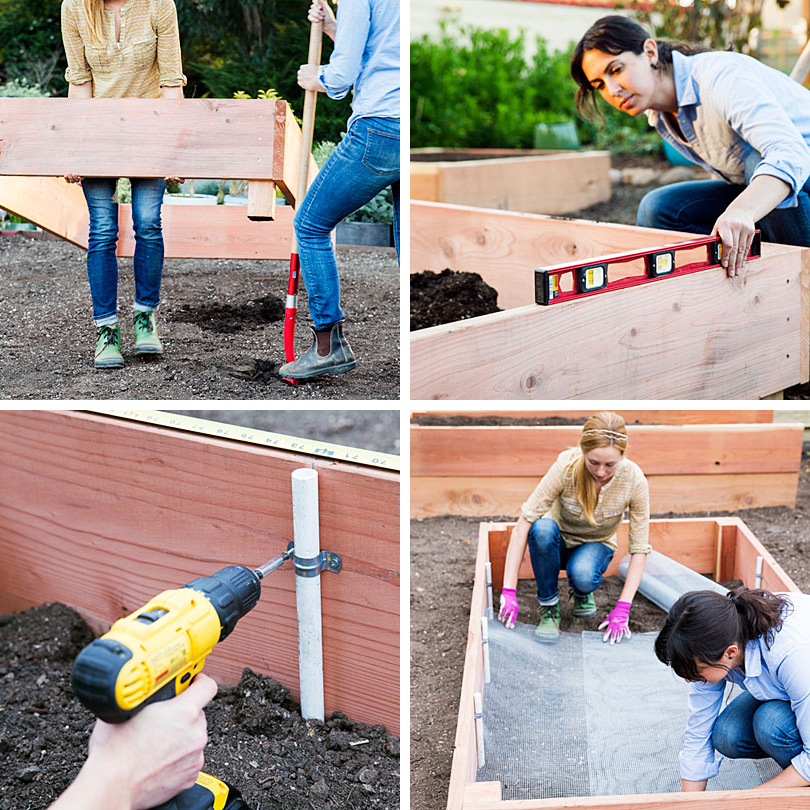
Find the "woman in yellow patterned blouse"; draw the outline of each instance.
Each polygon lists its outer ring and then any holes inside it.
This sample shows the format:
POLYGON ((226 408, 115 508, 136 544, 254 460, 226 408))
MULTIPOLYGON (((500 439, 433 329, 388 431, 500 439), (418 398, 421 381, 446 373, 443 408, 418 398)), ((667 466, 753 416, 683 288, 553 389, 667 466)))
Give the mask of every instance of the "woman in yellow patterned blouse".
MULTIPOLYGON (((63 40, 68 62, 65 78, 69 83, 68 98, 182 98, 186 80, 182 68, 176 9, 173 0, 63 0, 61 12, 63 40)), ((120 350, 120 331, 118 323, 116 246, 118 235, 116 191, 117 178, 80 178, 73 174, 66 174, 68 182, 80 182, 88 205, 90 223, 87 263, 93 308, 93 319, 98 331, 94 365, 98 368, 117 368, 125 365, 120 350)), ((166 181, 179 178, 131 178, 133 223, 136 245, 133 259, 135 283, 134 320, 135 354, 157 355, 163 351, 155 325, 155 313, 159 303, 164 251, 161 221, 161 207, 166 181)))
POLYGON ((518 611, 516 592, 518 571, 528 543, 542 619, 534 632, 539 641, 552 644, 559 639, 560 614, 558 590, 559 571, 565 568, 574 602, 573 615, 581 619, 597 614, 594 596, 617 547, 616 532, 627 509, 630 517, 629 540, 630 562, 625 583, 616 606, 598 627, 606 630, 603 640, 618 644, 624 635, 631 636, 628 625, 629 611, 651 549, 648 540, 649 518, 649 499, 647 482, 642 470, 625 456, 628 441, 623 417, 611 412, 601 412, 591 417, 584 425, 579 447, 563 451, 522 507, 522 513, 512 533, 506 557, 499 619, 510 628, 514 626, 518 611))

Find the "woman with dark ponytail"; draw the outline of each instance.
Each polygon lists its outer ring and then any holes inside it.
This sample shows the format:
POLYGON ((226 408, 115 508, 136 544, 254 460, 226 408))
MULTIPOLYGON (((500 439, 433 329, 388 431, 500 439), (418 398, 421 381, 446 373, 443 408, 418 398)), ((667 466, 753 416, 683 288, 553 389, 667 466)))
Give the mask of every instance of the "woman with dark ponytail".
POLYGON ((766 241, 810 247, 810 92, 786 75, 746 55, 724 51, 708 51, 698 46, 652 38, 636 20, 613 14, 598 20, 575 46, 570 70, 578 86, 576 101, 578 109, 585 114, 597 112, 596 94, 613 107, 634 116, 644 113, 660 135, 685 157, 713 173, 719 180, 690 181, 661 187, 646 195, 640 205, 636 222, 641 226, 719 235, 723 242, 722 263, 731 277, 741 273, 757 226, 766 241))
POLYGON ((683 791, 705 791, 707 780, 718 773, 722 759, 716 760, 715 752, 731 758, 774 759, 784 771, 761 786, 766 787, 810 787, 810 596, 799 594, 779 594, 740 587, 724 596, 713 591, 697 591, 684 594, 672 607, 654 646, 657 657, 690 683, 689 704, 690 713, 679 758, 683 791), (721 711, 726 682, 740 685, 744 691, 721 711))

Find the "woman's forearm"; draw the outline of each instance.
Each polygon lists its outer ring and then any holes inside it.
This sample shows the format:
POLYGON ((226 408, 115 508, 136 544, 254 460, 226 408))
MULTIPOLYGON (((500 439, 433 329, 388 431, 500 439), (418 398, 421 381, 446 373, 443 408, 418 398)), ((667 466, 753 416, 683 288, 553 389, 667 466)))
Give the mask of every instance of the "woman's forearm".
POLYGON ((682 792, 692 792, 705 791, 708 780, 694 781, 682 779, 682 792))
POLYGON ((506 555, 504 570, 503 588, 516 588, 519 570, 526 548, 530 526, 529 522, 521 516, 512 531, 506 555))
POLYGON ((184 88, 181 86, 161 86, 160 90, 163 98, 172 99, 184 99, 184 88))
POLYGON ((810 783, 802 777, 792 764, 776 776, 757 787, 764 788, 778 788, 809 787, 810 783))
POLYGON ((76 84, 70 83, 68 89, 68 98, 93 98, 93 84, 92 80, 81 84, 76 84))
POLYGON ((747 215, 755 222, 761 219, 775 209, 791 192, 791 186, 781 179, 771 175, 758 175, 733 201, 726 210, 727 214, 738 214, 747 215))
POLYGON ((641 553, 636 553, 631 555, 626 577, 625 582, 619 597, 619 601, 632 602, 637 590, 646 565, 647 558, 647 554, 641 553))

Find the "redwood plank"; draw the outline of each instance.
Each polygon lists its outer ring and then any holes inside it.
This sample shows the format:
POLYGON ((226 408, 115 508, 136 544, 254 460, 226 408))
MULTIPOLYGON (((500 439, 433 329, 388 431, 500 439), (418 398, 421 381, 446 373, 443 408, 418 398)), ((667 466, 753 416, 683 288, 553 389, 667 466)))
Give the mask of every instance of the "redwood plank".
POLYGON ((611 193, 609 152, 592 151, 576 152, 555 152, 543 154, 509 156, 508 151, 488 158, 463 161, 411 162, 411 197, 451 204, 543 214, 561 214, 582 209, 598 202, 609 200, 611 193), (434 184, 423 182, 426 177, 435 179, 434 184))
MULTIPOLYGON (((61 601, 77 609, 97 631, 145 603, 152 596, 233 563, 257 565, 282 551, 292 537, 291 471, 312 464, 319 472, 320 527, 323 547, 342 555, 343 571, 322 577, 323 605, 325 701, 327 711, 340 710, 360 721, 385 724, 394 734, 399 730, 399 482, 397 474, 275 450, 81 412, 0 411, 0 554, 5 562, 0 575, 0 611, 16 611, 49 601, 61 601)), ((228 639, 211 654, 206 670, 226 682, 237 682, 245 665, 279 680, 299 696, 294 573, 286 567, 265 580, 262 599, 228 639)))
MULTIPOLYGON (((628 425, 637 422, 650 425, 722 424, 755 423, 769 424, 773 422, 774 411, 770 409, 711 410, 654 409, 650 410, 630 410, 622 408, 621 413, 628 425)), ((491 417, 522 418, 537 418, 560 417, 568 419, 580 419, 583 423, 596 412, 596 408, 588 410, 574 409, 540 410, 490 410, 460 411, 452 410, 412 411, 412 418, 430 415, 443 417, 461 416, 475 418, 491 417)), ((810 263, 810 251, 807 256, 810 263)))
MULTIPOLYGON (((784 472, 798 472, 802 453, 803 424, 769 425, 628 426, 629 455, 648 476, 660 474, 710 474, 784 472)), ((446 427, 413 425, 410 430, 411 476, 511 476, 540 475, 555 461, 561 450, 578 445, 582 428, 578 426, 458 426, 446 427)))
MULTIPOLYGON (((782 390, 804 378, 807 372, 801 367, 802 345, 808 336, 801 333, 802 299, 802 248, 765 244, 762 258, 749 263, 744 287, 727 278, 721 268, 547 307, 529 306, 417 331, 411 335, 411 396, 415 399, 709 399, 754 398, 782 390)), ((567 226, 557 223, 563 234, 567 226)))
MULTIPOLYGON (((711 511, 729 511, 767 506, 795 506, 798 478, 798 471, 792 473, 765 473, 698 475, 661 475, 649 476, 651 506, 653 513, 711 511)), ((537 475, 521 477, 411 477, 411 517, 420 518, 447 515, 486 517, 519 515, 521 507, 542 476, 540 470, 537 475)))
POLYGON ((737 541, 735 545, 735 563, 734 578, 741 579, 746 587, 752 588, 757 587, 755 582, 756 568, 756 558, 760 555, 763 559, 762 582, 759 587, 772 591, 787 591, 800 592, 799 588, 781 567, 770 553, 753 534, 741 519, 737 524, 737 541))

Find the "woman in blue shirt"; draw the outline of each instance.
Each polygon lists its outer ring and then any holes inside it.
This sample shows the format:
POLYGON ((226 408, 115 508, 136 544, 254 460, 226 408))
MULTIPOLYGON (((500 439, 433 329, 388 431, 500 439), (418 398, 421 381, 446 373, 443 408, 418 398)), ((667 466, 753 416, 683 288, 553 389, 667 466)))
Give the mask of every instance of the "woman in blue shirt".
POLYGON ((722 262, 731 277, 741 272, 757 226, 766 241, 810 247, 810 92, 784 74, 746 55, 722 51, 703 51, 700 47, 650 38, 642 25, 626 17, 614 15, 599 19, 575 46, 570 70, 578 85, 577 104, 579 111, 596 110, 596 93, 612 106, 634 116, 646 113, 652 126, 683 155, 722 179, 679 183, 653 190, 640 202, 638 225, 718 235, 723 241, 722 262))
POLYGON ((314 337, 312 345, 300 358, 281 367, 278 373, 284 378, 307 379, 326 374, 336 375, 353 369, 357 362, 342 330, 343 316, 339 301, 340 291, 337 265, 330 235, 339 222, 390 185, 393 192, 395 245, 399 255, 400 91, 399 54, 399 0, 341 0, 336 19, 326 0, 314 0, 307 17, 313 22, 322 21, 325 33, 336 41, 328 64, 320 67, 302 65, 298 73, 298 84, 305 89, 327 93, 330 98, 343 99, 353 86, 352 114, 347 125, 347 133, 319 172, 297 212, 294 223, 302 274, 306 287, 314 337))
POLYGON ((688 720, 679 759, 683 791, 704 791, 708 779, 718 774, 721 760, 716 761, 715 751, 731 758, 773 758, 783 770, 761 787, 778 788, 810 786, 810 596, 798 593, 786 595, 740 587, 724 596, 713 591, 697 591, 684 594, 672 607, 654 646, 657 657, 690 683, 688 720), (721 711, 727 681, 741 686, 744 691, 721 711))

